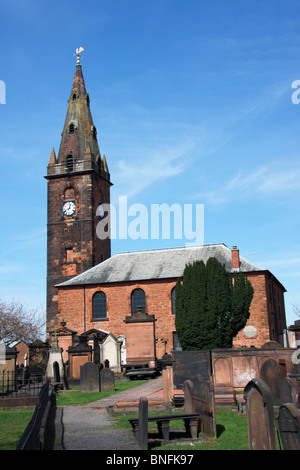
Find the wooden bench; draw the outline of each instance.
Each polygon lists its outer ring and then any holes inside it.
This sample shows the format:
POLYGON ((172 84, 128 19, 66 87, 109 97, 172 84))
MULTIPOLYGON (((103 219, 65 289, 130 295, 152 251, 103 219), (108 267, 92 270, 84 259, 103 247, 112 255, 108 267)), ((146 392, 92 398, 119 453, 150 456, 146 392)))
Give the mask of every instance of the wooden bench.
MULTIPOLYGON (((169 424, 171 420, 183 420, 184 422, 187 435, 193 439, 197 439, 198 429, 198 424, 199 414, 172 414, 170 415, 161 415, 150 417, 148 417, 148 422, 156 422, 159 434, 160 437, 164 439, 164 441, 169 441, 169 434, 170 424, 169 424)), ((138 434, 139 418, 129 419, 129 421, 136 436, 137 432, 138 434)))

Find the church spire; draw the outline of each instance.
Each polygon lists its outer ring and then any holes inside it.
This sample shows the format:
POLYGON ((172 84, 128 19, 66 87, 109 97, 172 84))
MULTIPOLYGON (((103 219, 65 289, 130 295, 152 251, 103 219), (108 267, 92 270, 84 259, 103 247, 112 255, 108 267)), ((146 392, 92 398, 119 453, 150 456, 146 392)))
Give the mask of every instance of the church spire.
POLYGON ((93 169, 102 173, 102 176, 109 179, 109 175, 107 171, 107 165, 103 165, 97 138, 97 131, 92 118, 89 96, 86 90, 80 59, 80 54, 83 50, 83 47, 76 50, 76 61, 75 72, 70 95, 68 102, 68 107, 61 139, 60 147, 57 158, 57 163, 60 167, 60 173, 93 169), (86 156, 87 148, 90 158, 88 164, 86 156))

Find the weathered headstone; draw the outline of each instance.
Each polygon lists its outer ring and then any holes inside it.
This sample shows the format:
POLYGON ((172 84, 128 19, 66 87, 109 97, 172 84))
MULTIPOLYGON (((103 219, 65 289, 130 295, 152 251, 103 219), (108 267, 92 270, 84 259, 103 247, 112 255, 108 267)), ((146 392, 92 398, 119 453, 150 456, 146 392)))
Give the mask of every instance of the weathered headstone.
POLYGON ((291 381, 293 385, 293 389, 292 390, 293 396, 292 403, 298 408, 300 408, 300 374, 296 373, 290 373, 288 377, 291 381))
POLYGON ((205 435, 215 437, 216 435, 215 407, 214 390, 212 379, 208 379, 204 380, 199 374, 197 374, 194 381, 188 380, 184 381, 185 410, 187 414, 199 413, 198 431, 204 433, 205 435))
POLYGON ((187 379, 184 383, 184 395, 185 411, 188 415, 189 414, 195 413, 194 408, 194 385, 192 381, 187 379))
POLYGON ((115 377, 114 373, 111 369, 105 368, 103 368, 100 373, 100 388, 101 392, 104 391, 114 391, 115 389, 115 377))
POLYGON ((199 422, 199 431, 203 433, 208 436, 216 437, 215 405, 214 393, 214 389, 211 376, 208 380, 204 380, 199 374, 197 374, 194 381, 194 407, 195 413, 199 413, 200 417, 199 422))
POLYGON ((248 422, 248 428, 249 450, 276 450, 276 442, 274 418, 273 403, 272 393, 269 387, 262 379, 254 378, 246 385, 244 393, 247 404, 248 422))
POLYGON ((284 374, 280 364, 270 357, 269 359, 264 362, 260 370, 260 377, 269 387, 273 396, 274 404, 280 404, 280 384, 284 377, 284 374))
POLYGON ((80 367, 80 386, 81 392, 99 392, 100 390, 99 371, 99 366, 96 364, 92 362, 88 362, 86 363, 80 367))
POLYGON ((287 377, 284 377, 280 383, 280 402, 281 404, 288 403, 293 403, 293 385, 291 379, 287 377))
POLYGON ((183 390, 183 385, 186 380, 190 380, 191 377, 195 377, 199 373, 206 381, 211 375, 211 364, 210 351, 174 351, 174 355, 173 376, 174 387, 179 390, 183 390))
POLYGON ((140 449, 143 450, 147 450, 148 448, 148 401, 146 397, 141 397, 139 403, 139 413, 138 436, 137 436, 140 449))
POLYGON ((300 414, 296 407, 291 403, 286 403, 281 405, 279 409, 278 422, 279 431, 282 444, 284 450, 300 450, 300 414))

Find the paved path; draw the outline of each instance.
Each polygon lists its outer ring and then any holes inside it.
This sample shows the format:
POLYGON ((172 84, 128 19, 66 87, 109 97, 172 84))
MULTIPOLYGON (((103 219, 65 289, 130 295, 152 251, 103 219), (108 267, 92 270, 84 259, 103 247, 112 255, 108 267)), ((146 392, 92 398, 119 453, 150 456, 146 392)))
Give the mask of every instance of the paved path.
POLYGON ((55 450, 139 450, 137 443, 133 436, 131 430, 123 430, 117 429, 114 425, 114 420, 110 416, 107 410, 107 406, 119 406, 130 405, 134 406, 138 404, 140 397, 147 396, 150 404, 162 400, 162 377, 150 380, 145 384, 136 387, 119 393, 107 398, 96 401, 83 406, 78 405, 62 407, 58 407, 56 415, 56 429, 55 450))

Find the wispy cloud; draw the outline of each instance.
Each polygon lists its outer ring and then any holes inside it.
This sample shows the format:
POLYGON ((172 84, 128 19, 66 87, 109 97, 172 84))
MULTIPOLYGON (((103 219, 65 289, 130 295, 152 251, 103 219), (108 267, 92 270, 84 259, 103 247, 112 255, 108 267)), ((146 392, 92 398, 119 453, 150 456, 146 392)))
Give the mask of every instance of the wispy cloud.
POLYGON ((46 228, 42 228, 32 232, 22 233, 22 228, 20 228, 20 233, 18 233, 14 236, 7 240, 6 244, 6 248, 4 248, 1 252, 0 256, 3 260, 8 254, 15 253, 21 250, 25 250, 31 247, 36 247, 41 245, 41 243, 45 244, 46 238, 46 232, 47 234, 46 228))
POLYGON ((182 173, 185 167, 185 158, 189 151, 194 147, 194 143, 188 139, 175 146, 170 146, 163 148, 145 148, 140 150, 141 152, 139 156, 135 158, 126 159, 122 159, 118 161, 117 171, 114 175, 114 179, 117 183, 118 189, 118 195, 125 195, 130 198, 140 193, 156 181, 161 181, 182 173))
POLYGON ((231 200, 238 198, 243 198, 255 195, 261 196, 290 194, 294 192, 300 193, 300 187, 299 183, 300 177, 300 166, 280 167, 274 168, 274 164, 270 164, 259 167, 251 173, 247 173, 240 171, 232 178, 221 187, 198 194, 196 198, 201 198, 210 203, 217 205, 226 203, 231 200))

